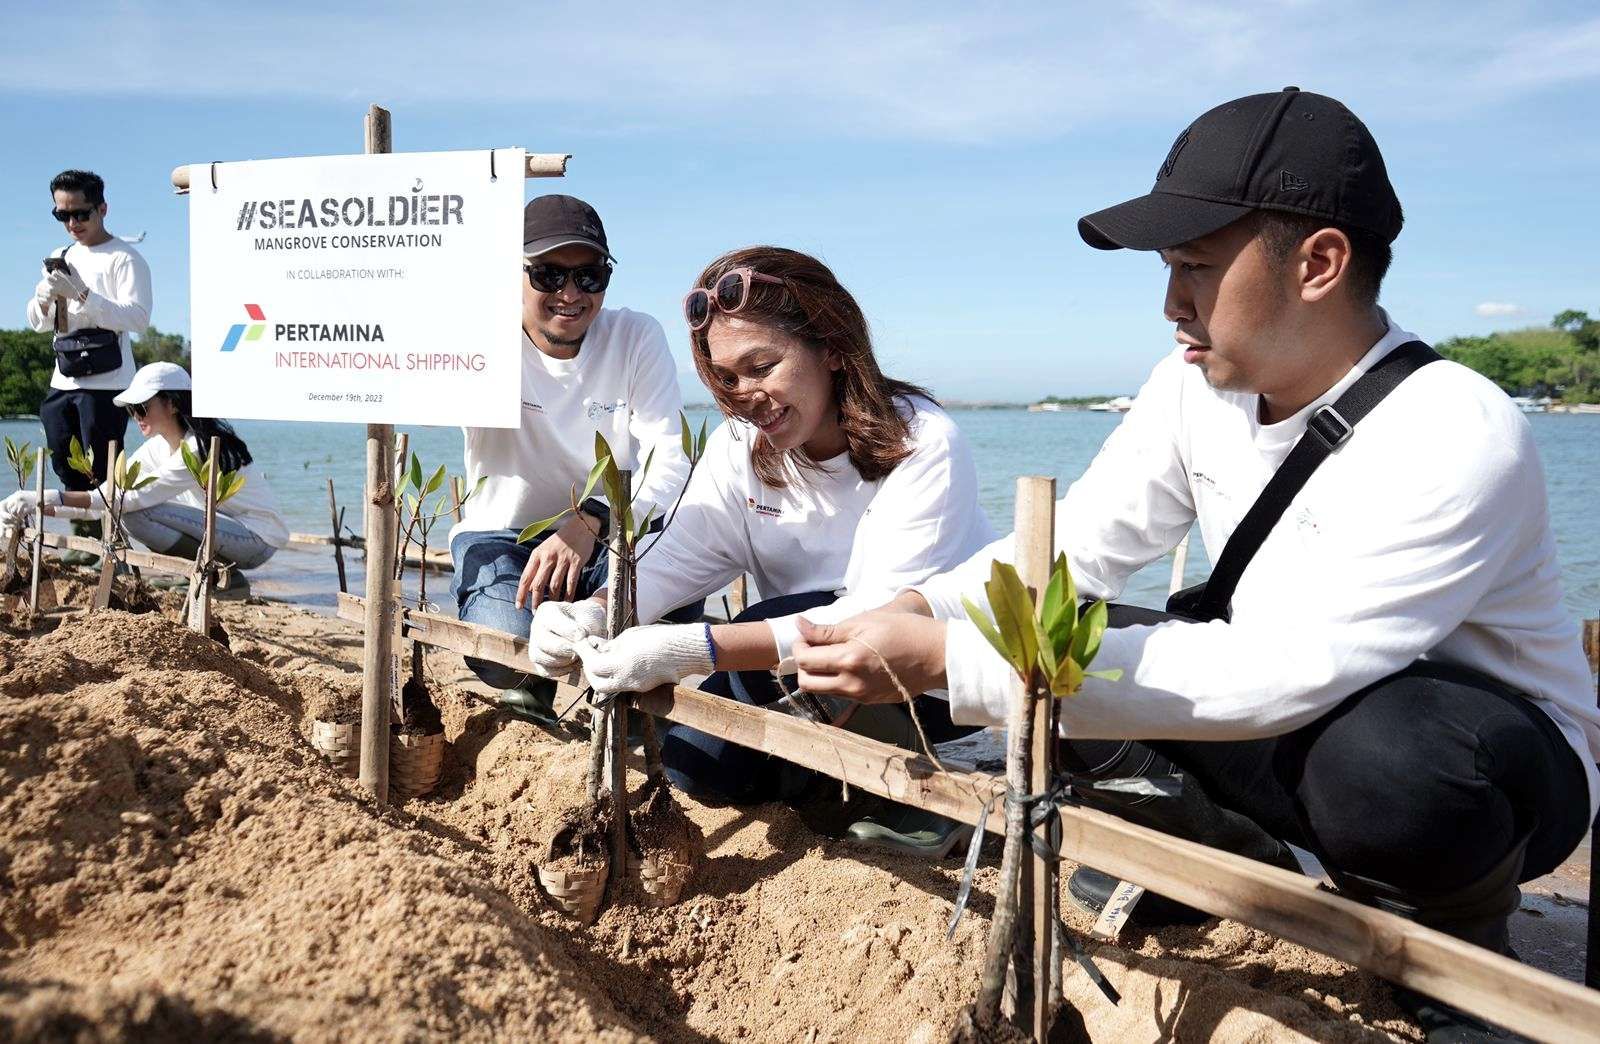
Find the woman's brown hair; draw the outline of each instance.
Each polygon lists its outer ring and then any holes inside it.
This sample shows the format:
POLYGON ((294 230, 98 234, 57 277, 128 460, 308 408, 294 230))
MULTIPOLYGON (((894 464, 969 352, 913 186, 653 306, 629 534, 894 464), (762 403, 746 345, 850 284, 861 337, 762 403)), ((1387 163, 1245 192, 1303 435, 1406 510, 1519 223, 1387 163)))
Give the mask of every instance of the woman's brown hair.
MULTIPOLYGON (((781 285, 759 281, 753 283, 745 306, 737 318, 778 330, 823 353, 835 352, 843 364, 832 376, 840 427, 846 437, 850 462, 865 479, 878 482, 911 453, 909 424, 896 407, 895 399, 917 396, 932 400, 932 395, 922 387, 884 376, 875 357, 865 316, 854 298, 822 261, 797 251, 771 246, 751 246, 724 254, 706 267, 694 285, 709 289, 726 273, 743 266, 782 281, 781 285)), ((770 488, 784 488, 789 482, 788 464, 798 470, 816 466, 801 449, 785 455, 757 434, 751 458, 758 477, 770 488)), ((741 413, 712 369, 707 337, 709 326, 691 332, 692 355, 699 375, 726 416, 741 413)))

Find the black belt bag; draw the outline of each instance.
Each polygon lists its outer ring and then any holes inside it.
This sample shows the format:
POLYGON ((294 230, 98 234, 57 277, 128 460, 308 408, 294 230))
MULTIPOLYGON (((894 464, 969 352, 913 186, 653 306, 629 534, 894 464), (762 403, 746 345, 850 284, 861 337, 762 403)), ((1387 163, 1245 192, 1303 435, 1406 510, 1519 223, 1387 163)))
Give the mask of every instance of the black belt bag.
POLYGON ((1350 437, 1356 424, 1396 387, 1419 368, 1442 358, 1422 341, 1412 341, 1393 349, 1352 385, 1332 405, 1323 405, 1311 414, 1306 431, 1297 442, 1227 541, 1208 581, 1173 593, 1166 604, 1168 613, 1199 622, 1231 619, 1231 600, 1242 573, 1292 501, 1318 466, 1350 437))
POLYGON ((84 378, 114 371, 122 366, 122 354, 120 336, 117 332, 101 328, 85 328, 55 336, 53 344, 57 366, 62 375, 69 378, 84 378))

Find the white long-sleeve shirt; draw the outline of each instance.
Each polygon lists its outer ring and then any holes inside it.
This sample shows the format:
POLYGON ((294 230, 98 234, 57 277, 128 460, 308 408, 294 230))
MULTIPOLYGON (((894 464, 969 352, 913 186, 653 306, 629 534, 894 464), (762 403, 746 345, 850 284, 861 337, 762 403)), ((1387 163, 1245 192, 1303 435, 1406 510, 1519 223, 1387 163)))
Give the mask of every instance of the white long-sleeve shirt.
MULTIPOLYGON (((603 433, 620 467, 636 472, 653 450, 649 472, 634 483, 633 503, 639 521, 652 504, 658 517, 674 504, 689 470, 681 448, 681 399, 675 369, 661 324, 649 315, 624 309, 602 309, 591 324, 576 359, 560 360, 543 354, 524 333, 521 384, 522 424, 515 429, 465 427, 465 466, 468 490, 485 477, 484 487, 468 503, 451 536, 461 532, 518 529, 571 508, 574 485, 579 493, 594 463, 595 432, 603 433)), ((605 498, 603 485, 591 495, 605 498)))
MULTIPOLYGON (((204 510, 205 493, 188 470, 180 451, 172 449, 163 437, 153 435, 127 456, 129 467, 138 462, 140 470, 135 485, 154 475, 156 481, 143 489, 126 491, 121 506, 125 514, 148 509, 168 502, 204 510)), ((245 480, 241 490, 217 507, 217 512, 242 524, 275 549, 287 546, 289 531, 277 507, 275 497, 264 473, 253 463, 240 470, 245 480)), ((93 508, 99 509, 111 494, 109 480, 90 496, 93 508)), ((184 439, 193 453, 203 458, 205 452, 194 435, 188 434, 184 439)))
MULTIPOLYGON (((52 376, 51 388, 62 390, 122 390, 128 387, 135 370, 130 334, 142 333, 149 325, 152 305, 151 275, 147 263, 132 246, 114 237, 93 247, 75 243, 67 249, 64 258, 90 290, 84 302, 67 302, 67 331, 89 328, 101 328, 119 332, 122 356, 121 365, 115 370, 80 378, 65 377, 57 367, 52 376)), ((55 332, 55 305, 43 306, 31 295, 26 310, 29 327, 38 332, 55 332)))
MULTIPOLYGON (((877 482, 865 481, 844 453, 794 475, 783 490, 764 486, 750 461, 756 430, 741 421, 729 421, 714 431, 673 523, 640 561, 637 581, 639 619, 649 623, 676 607, 714 593, 740 574, 749 571, 763 597, 819 591, 836 593, 838 601, 802 614, 814 623, 833 622, 882 605, 902 589, 959 564, 994 538, 994 530, 979 506, 976 469, 965 437, 944 410, 923 398, 899 404, 909 423, 911 454, 877 482)), ((797 614, 769 621, 781 662, 797 635, 797 614)))
MULTIPOLYGON (((1062 733, 1079 738, 1242 740, 1285 733, 1317 719, 1352 693, 1421 659, 1478 669, 1526 695, 1555 721, 1588 770, 1592 811, 1600 805, 1600 719, 1577 625, 1564 610, 1543 472, 1525 417, 1491 382, 1454 362, 1436 362, 1415 372, 1358 424, 1352 438, 1318 467, 1245 571, 1233 597, 1231 622, 1172 622, 1107 631, 1093 669, 1122 668, 1119 682, 1091 679, 1061 707, 1062 733)), ((1259 423, 1257 395, 1216 391, 1176 352, 1158 365, 1120 426, 1057 507, 1055 538, 1085 596, 1115 598, 1132 572, 1170 550, 1197 519, 1207 548, 1221 549, 1302 432, 1313 409, 1333 401, 1376 361, 1413 337, 1394 326, 1335 387, 1292 417, 1270 426, 1259 423)), ((1009 670, 964 615, 961 596, 988 610, 982 587, 993 559, 1013 560, 1009 537, 918 589, 947 627, 946 666, 954 721, 1003 724, 1013 688, 1009 670)))

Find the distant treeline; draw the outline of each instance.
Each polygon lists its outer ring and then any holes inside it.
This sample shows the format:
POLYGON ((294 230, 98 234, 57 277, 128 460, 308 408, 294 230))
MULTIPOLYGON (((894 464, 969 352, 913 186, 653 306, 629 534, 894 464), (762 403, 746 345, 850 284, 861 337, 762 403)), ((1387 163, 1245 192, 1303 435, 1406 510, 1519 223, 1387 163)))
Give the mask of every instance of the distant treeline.
MULTIPOLYGON (((48 394, 55 363, 51 334, 24 330, 0 330, 0 416, 37 414, 44 397, 48 394)), ((182 335, 165 333, 152 326, 134 341, 133 351, 137 365, 158 361, 170 361, 189 367, 189 347, 182 335)))
POLYGON ((1455 337, 1440 342, 1436 347, 1442 355, 1471 368, 1490 379, 1509 394, 1560 399, 1568 403, 1600 403, 1600 322, 1577 310, 1565 310, 1554 317, 1549 327, 1534 327, 1491 334, 1483 337, 1455 337))

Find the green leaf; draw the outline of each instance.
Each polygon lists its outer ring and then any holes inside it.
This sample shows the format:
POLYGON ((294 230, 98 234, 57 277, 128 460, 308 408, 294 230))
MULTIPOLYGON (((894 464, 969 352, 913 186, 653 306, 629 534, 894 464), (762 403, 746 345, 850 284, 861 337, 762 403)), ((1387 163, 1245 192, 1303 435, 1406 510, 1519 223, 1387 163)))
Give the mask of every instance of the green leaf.
POLYGON ((421 490, 422 486, 422 470, 420 460, 416 453, 412 451, 409 469, 404 480, 413 488, 421 490))
POLYGON ((993 622, 985 612, 969 599, 963 596, 962 603, 969 617, 982 635, 1001 656, 1014 668, 1015 664, 1011 655, 993 622))
POLYGON ((651 504, 649 508, 633 534, 631 544, 635 546, 647 531, 655 515, 655 505, 651 504))
POLYGON ((685 414, 680 409, 680 428, 682 453, 686 460, 694 461, 694 444, 692 430, 685 414))
POLYGON ((181 450, 182 458, 186 467, 203 491, 207 483, 208 472, 207 468, 185 442, 181 444, 181 450))
POLYGON ((1117 668, 1095 671, 1088 671, 1084 672, 1084 677, 1091 677, 1108 681, 1116 681, 1120 680, 1124 673, 1122 669, 1117 668))
POLYGON ((553 516, 533 523, 522 530, 517 539, 517 543, 527 543, 548 529, 566 515, 571 512, 563 511, 553 516))
POLYGON ((695 446, 695 452, 692 459, 696 462, 703 456, 708 437, 708 419, 703 419, 695 446))
POLYGON ((441 464, 428 480, 426 486, 422 488, 421 496, 423 499, 437 491, 442 487, 446 474, 446 466, 441 464))
POLYGON ((1108 612, 1105 601, 1096 601, 1084 614, 1073 634, 1072 645, 1072 656, 1080 665, 1085 667, 1092 663, 1098 652, 1103 634, 1107 626, 1108 612))
POLYGON ((652 463, 655 450, 653 445, 647 455, 641 467, 635 476, 635 487, 642 485, 652 463))
POLYGON ((246 478, 242 473, 234 472, 232 476, 227 492, 226 496, 230 498, 242 490, 246 484, 246 478))
POLYGON ((139 483, 131 487, 131 491, 138 491, 147 488, 158 480, 158 476, 148 476, 139 483))
POLYGON ((113 470, 116 488, 126 489, 129 485, 126 452, 120 449, 113 463, 113 470))
MULTIPOLYGON (((604 456, 596 461, 588 475, 582 494, 577 498, 580 504, 589 497, 596 484, 611 462, 610 456, 604 456)), ((484 480, 480 479, 480 487, 484 480)))
POLYGON ((419 505, 418 498, 412 493, 408 492, 404 494, 404 501, 414 518, 418 513, 419 505))
POLYGON ((93 464, 94 456, 92 450, 86 452, 76 436, 70 438, 69 449, 69 468, 87 477, 93 477, 93 464))
POLYGON ((1081 686, 1084 674, 1080 665, 1069 656, 1064 658, 1050 678, 1050 690, 1053 696, 1063 697, 1073 695, 1081 686))
POLYGON ((1019 605, 1008 582, 1008 577, 1020 588, 1020 581, 1013 566, 996 561, 991 564, 991 580, 985 585, 997 630, 1004 643, 1008 661, 1025 681, 1030 675, 1037 660, 1037 643, 1024 588, 1020 614, 1019 605))

